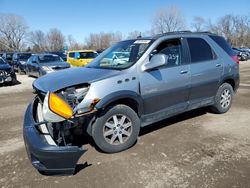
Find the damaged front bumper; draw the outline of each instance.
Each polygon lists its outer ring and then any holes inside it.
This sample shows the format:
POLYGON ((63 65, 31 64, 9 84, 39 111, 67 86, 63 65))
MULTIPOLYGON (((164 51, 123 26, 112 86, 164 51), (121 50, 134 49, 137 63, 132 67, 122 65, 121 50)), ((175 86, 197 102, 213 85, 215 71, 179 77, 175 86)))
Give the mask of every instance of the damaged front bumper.
POLYGON ((33 101, 27 108, 24 119, 23 134, 27 153, 33 165, 36 169, 42 173, 47 174, 74 174, 77 161, 78 161, 82 154, 87 151, 77 146, 61 146, 53 145, 49 144, 48 139, 45 139, 46 137, 52 139, 48 133, 45 138, 44 133, 41 133, 36 127, 36 123, 33 117, 33 101))

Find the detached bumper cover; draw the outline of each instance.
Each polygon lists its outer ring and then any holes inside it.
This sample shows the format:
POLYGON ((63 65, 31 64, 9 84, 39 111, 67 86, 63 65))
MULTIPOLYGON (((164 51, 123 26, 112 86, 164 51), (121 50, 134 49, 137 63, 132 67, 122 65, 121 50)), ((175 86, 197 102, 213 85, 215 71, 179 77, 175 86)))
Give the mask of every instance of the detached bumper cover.
POLYGON ((35 120, 34 122, 33 115, 32 104, 29 104, 25 114, 24 124, 23 129, 23 133, 26 150, 30 160, 31 160, 33 166, 38 170, 43 173, 48 174, 73 174, 75 171, 76 164, 78 160, 81 156, 86 151, 76 146, 61 146, 49 145, 43 138, 34 125, 35 125, 35 120))

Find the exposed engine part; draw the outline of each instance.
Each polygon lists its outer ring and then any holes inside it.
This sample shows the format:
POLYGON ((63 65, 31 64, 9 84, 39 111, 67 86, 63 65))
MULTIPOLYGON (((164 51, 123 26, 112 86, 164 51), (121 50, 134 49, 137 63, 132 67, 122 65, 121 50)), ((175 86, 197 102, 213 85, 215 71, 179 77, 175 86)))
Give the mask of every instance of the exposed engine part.
POLYGON ((70 87, 71 88, 67 88, 64 90, 59 92, 58 94, 62 96, 69 104, 73 109, 82 101, 87 93, 89 88, 87 87, 80 88, 70 87))

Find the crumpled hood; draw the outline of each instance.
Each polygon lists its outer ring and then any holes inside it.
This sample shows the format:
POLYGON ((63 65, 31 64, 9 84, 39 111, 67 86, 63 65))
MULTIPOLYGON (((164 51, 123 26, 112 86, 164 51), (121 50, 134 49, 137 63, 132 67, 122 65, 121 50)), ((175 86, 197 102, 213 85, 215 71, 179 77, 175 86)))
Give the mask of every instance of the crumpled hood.
POLYGON ((100 69, 81 67, 77 67, 79 68, 70 68, 56 72, 51 73, 46 75, 39 78, 33 82, 33 87, 45 93, 48 91, 54 92, 61 89, 71 86, 87 83, 91 84, 90 83, 119 74, 121 72, 116 70, 100 69))

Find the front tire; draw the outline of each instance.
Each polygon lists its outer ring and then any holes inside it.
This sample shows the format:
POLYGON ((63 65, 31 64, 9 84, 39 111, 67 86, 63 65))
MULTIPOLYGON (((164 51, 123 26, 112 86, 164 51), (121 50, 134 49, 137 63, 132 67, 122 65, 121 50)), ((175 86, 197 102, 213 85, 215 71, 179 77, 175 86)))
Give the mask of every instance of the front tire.
POLYGON ((134 110, 129 107, 125 105, 120 104, 115 106, 111 107, 104 111, 104 113, 97 118, 95 123, 92 129, 92 136, 95 142, 99 149, 100 149, 104 152, 111 153, 119 152, 127 149, 133 145, 136 141, 139 134, 140 126, 140 121, 137 115, 134 110))
POLYGON ((219 88, 215 97, 215 104, 211 107, 212 111, 219 114, 226 113, 230 108, 231 107, 234 94, 234 91, 231 85, 227 83, 223 83, 219 88))

